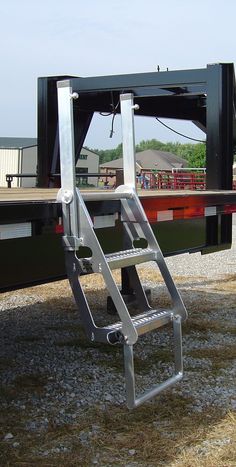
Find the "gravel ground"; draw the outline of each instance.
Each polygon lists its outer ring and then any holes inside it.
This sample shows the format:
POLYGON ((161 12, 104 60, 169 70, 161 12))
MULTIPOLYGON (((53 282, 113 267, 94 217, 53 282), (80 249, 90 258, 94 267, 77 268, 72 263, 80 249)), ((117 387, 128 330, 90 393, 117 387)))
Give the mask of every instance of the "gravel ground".
MULTIPOLYGON (((92 345, 87 342, 81 330, 81 324, 66 280, 56 284, 50 284, 15 292, 2 294, 0 309, 0 324, 1 334, 0 353, 1 387, 0 397, 2 409, 22 411, 25 415, 25 429, 38 433, 48 428, 49 422, 57 426, 77 423, 81 414, 94 405, 104 410, 112 404, 123 405, 125 400, 121 349, 92 345)), ((209 329, 185 331, 183 336, 185 379, 172 389, 173 394, 180 395, 189 400, 189 412, 202 412, 211 406, 223 412, 236 409, 236 393, 235 386, 236 362, 232 358, 229 364, 216 370, 210 351, 221 353, 235 345, 235 290, 224 290, 224 283, 231 280, 236 270, 236 224, 234 218, 233 241, 232 249, 202 257, 201 254, 183 255, 166 259, 173 275, 182 277, 179 285, 190 315, 189 320, 196 320, 199 314, 201 320, 209 322, 209 329), (225 326, 222 346, 222 333, 211 324, 225 326)), ((139 371, 137 383, 140 390, 155 383, 157 379, 167 377, 171 374, 172 366, 166 355, 166 343, 171 345, 172 339, 170 330, 166 329, 141 338, 136 347, 138 357, 145 371, 139 371), (160 349, 165 358, 162 362, 153 361, 153 352, 160 349), (150 372, 146 374, 145 363, 150 372)), ((161 286, 155 287, 149 280, 146 284, 152 287, 153 300, 158 300, 163 291, 161 286)), ((102 294, 98 287, 91 299, 99 309, 102 305, 102 294)), ((13 433, 4 433, 5 441, 14 444, 15 440, 13 433)), ((81 432, 81 442, 87 443, 88 434, 81 432)), ((64 452, 69 448, 63 445, 56 448, 64 452)), ((45 450, 37 453, 46 456, 51 454, 45 450)), ((93 431, 100 430, 95 425, 93 431)))

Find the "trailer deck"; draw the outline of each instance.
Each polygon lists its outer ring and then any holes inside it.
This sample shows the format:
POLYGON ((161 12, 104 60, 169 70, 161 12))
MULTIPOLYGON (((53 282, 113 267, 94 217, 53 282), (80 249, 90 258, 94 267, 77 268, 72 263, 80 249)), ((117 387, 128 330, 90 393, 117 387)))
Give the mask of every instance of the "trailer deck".
MULTIPOLYGON (((58 188, 11 188, 0 187, 0 204, 7 202, 13 202, 15 203, 27 201, 39 202, 43 201, 48 202, 56 202, 57 192, 58 194, 58 188)), ((151 198, 162 197, 160 198, 168 197, 185 198, 190 196, 197 199, 198 198, 212 196, 219 198, 220 201, 225 200, 225 201, 234 199, 236 203, 236 190, 163 190, 138 190, 138 194, 140 198, 151 198)), ((80 190, 82 194, 91 193, 100 193, 101 190, 97 191, 96 189, 91 189, 87 190, 80 190)), ((109 192, 113 192, 115 190, 109 190, 109 192)))
MULTIPOLYGON (((189 219, 210 217, 225 214, 231 214, 236 212, 236 190, 163 190, 138 190, 138 194, 149 221, 153 225, 165 221, 184 220, 189 219)), ((53 218, 55 224, 62 215, 62 207, 60 201, 57 200, 58 188, 0 188, 0 225, 15 222, 25 222, 43 219, 48 221, 53 218)), ((110 205, 105 208, 105 203, 99 203, 99 196, 103 197, 104 201, 112 196, 113 190, 103 190, 89 189, 82 191, 83 197, 93 216, 102 216, 119 212, 118 201, 114 199, 110 205)), ((106 227, 106 223, 102 219, 103 226, 106 227)))

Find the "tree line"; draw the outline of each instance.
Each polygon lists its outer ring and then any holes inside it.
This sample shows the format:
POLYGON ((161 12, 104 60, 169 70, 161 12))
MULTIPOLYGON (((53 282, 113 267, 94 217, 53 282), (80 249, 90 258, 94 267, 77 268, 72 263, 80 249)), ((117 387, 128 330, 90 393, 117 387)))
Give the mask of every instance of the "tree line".
MULTIPOLYGON (((206 163, 206 145, 203 143, 190 144, 192 143, 182 144, 178 142, 170 142, 164 143, 155 139, 145 140, 136 145, 136 152, 139 152, 150 149, 159 150, 169 152, 178 156, 188 161, 188 167, 197 168, 205 167, 206 163)), ((103 150, 97 149, 90 149, 99 155, 99 163, 102 164, 122 157, 122 144, 119 144, 116 148, 103 150)))

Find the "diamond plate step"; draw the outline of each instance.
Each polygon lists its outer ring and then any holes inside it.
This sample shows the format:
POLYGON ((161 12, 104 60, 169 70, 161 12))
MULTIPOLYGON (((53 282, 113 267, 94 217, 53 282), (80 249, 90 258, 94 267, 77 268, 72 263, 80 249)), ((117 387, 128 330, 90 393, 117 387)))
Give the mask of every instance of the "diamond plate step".
MULTIPOLYGON (((146 312, 135 316, 132 319, 133 324, 137 331, 138 335, 144 334, 150 331, 161 327, 167 324, 172 321, 173 317, 173 310, 150 310, 146 312)), ((116 323, 108 326, 105 328, 110 331, 119 331, 122 329, 122 325, 121 321, 116 323)))
POLYGON ((156 259, 156 255, 155 251, 149 248, 141 249, 143 248, 132 248, 134 249, 127 250, 105 255, 107 261, 111 269, 116 269, 133 265, 144 263, 156 259))

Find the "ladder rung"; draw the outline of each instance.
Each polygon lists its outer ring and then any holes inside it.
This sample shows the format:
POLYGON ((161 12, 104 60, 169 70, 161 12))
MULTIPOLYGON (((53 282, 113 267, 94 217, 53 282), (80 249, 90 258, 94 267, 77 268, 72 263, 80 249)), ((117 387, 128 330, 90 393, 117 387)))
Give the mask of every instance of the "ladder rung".
MULTIPOLYGON (((132 319, 133 324, 137 331, 139 336, 140 335, 144 334, 150 331, 161 327, 167 324, 172 321, 173 317, 173 310, 151 310, 144 313, 135 316, 132 319)), ((120 331, 122 328, 122 324, 123 323, 120 322, 107 326, 107 329, 111 331, 120 331)))
POLYGON ((105 192, 107 191, 102 192, 98 191, 100 192, 86 192, 88 193, 83 192, 82 195, 84 201, 97 201, 114 200, 125 199, 129 199, 133 198, 133 193, 131 192, 117 192, 113 191, 105 192))
POLYGON ((112 269, 116 269, 146 262, 156 259, 156 255, 155 251, 149 248, 141 249, 143 248, 135 248, 127 250, 121 251, 114 253, 105 255, 110 268, 112 269))

